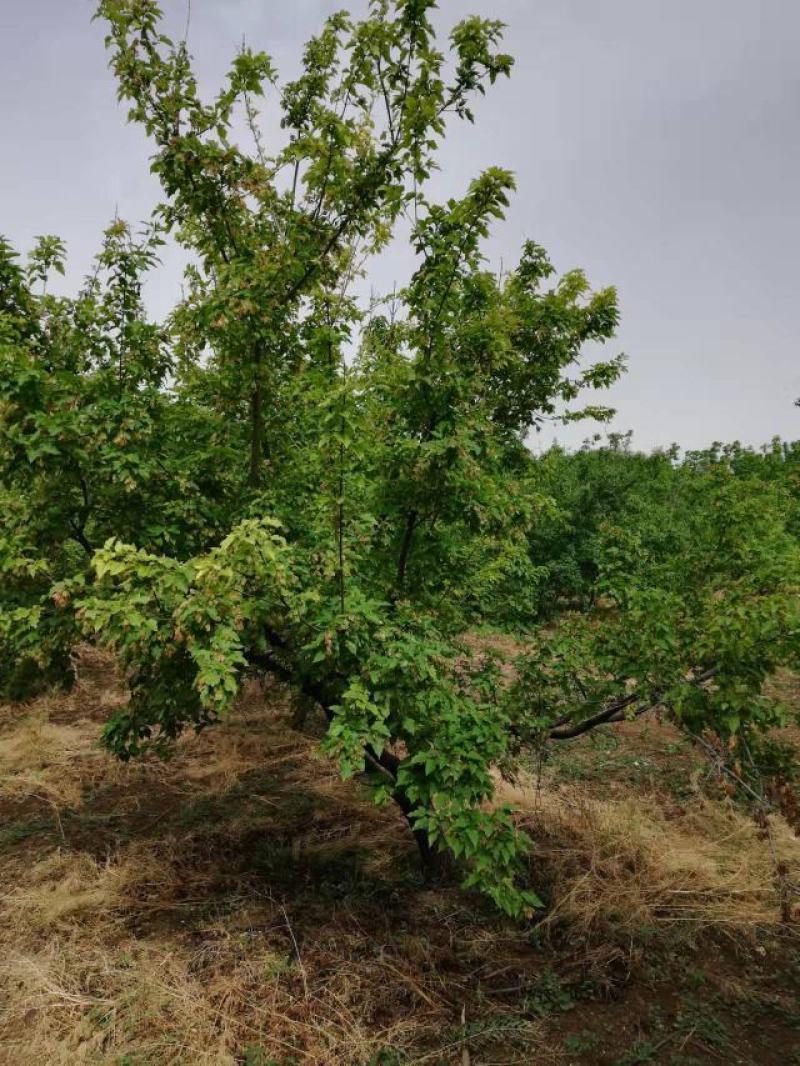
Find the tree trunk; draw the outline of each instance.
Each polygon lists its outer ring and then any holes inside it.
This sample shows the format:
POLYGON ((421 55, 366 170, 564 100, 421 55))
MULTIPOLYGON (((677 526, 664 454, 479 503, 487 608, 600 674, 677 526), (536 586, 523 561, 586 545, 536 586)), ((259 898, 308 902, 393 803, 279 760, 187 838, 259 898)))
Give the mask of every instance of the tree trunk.
POLYGON ((263 422, 261 385, 258 381, 253 387, 250 403, 251 441, 248 484, 254 489, 259 488, 261 476, 261 468, 263 456, 263 422))
POLYGON ((456 868, 455 859, 451 852, 440 850, 431 845, 426 832, 422 830, 412 828, 412 832, 416 842, 423 872, 426 882, 433 883, 450 880, 454 876, 456 868))
POLYGON ((260 345, 255 348, 253 368, 254 378, 250 398, 250 431, 251 435, 248 484, 252 489, 256 489, 260 486, 264 453, 263 428, 263 394, 261 373, 262 369, 263 351, 260 345))
MULTIPOLYGON (((455 860, 451 852, 440 850, 432 845, 425 830, 415 827, 412 817, 413 806, 406 794, 395 785, 390 794, 402 812, 417 845, 424 874, 428 881, 440 880, 451 877, 455 870, 455 860)), ((329 723, 332 719, 331 705, 336 701, 336 695, 319 682, 306 680, 298 682, 304 696, 320 706, 329 723)), ((365 748, 366 760, 390 779, 392 783, 396 783, 400 761, 397 756, 385 749, 379 753, 365 748)), ((267 660, 263 665, 265 669, 289 684, 298 684, 297 680, 286 667, 273 660, 267 660)), ((282 643, 271 634, 272 642, 278 646, 282 643)))
MULTIPOLYGON (((407 796, 401 789, 395 788, 392 792, 392 798, 402 812, 416 842, 425 878, 429 881, 438 881, 450 878, 456 869, 453 855, 448 851, 443 851, 432 845, 426 831, 415 826, 412 816, 413 806, 407 796)), ((377 757, 371 755, 370 760, 376 762, 395 781, 399 762, 398 757, 385 750, 377 757)))
POLYGON ((417 523, 418 513, 415 509, 407 513, 398 561, 396 580, 396 589, 398 595, 402 595, 404 589, 405 583, 406 570, 414 532, 417 523))

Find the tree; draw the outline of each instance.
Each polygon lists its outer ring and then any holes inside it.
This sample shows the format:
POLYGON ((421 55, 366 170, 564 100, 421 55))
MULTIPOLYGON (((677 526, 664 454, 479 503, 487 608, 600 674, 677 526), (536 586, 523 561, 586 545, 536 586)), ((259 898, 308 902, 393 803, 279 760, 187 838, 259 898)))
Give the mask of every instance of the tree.
POLYGON ((55 584, 86 571, 95 549, 112 535, 184 555, 211 545, 223 532, 230 509, 228 473, 238 451, 235 439, 221 436, 222 415, 172 394, 165 386, 176 362, 164 329, 146 321, 141 295, 142 274, 154 264, 159 239, 151 232, 138 239, 118 219, 109 228, 94 270, 75 299, 50 296, 46 290, 47 273, 53 269, 63 273, 63 246, 55 237, 40 238, 24 269, 6 242, 0 245, 0 483, 5 519, 0 546, 3 612, 0 621, 0 681, 11 694, 21 694, 38 684, 71 679, 69 652, 78 635, 66 592, 53 592, 55 584))
POLYGON ((508 686, 492 656, 472 656, 458 634, 481 618, 519 627, 535 623, 553 560, 539 558, 532 545, 559 506, 524 444, 528 432, 546 418, 607 417, 604 407, 571 408, 585 388, 609 387, 623 370, 621 358, 587 363, 582 346, 612 338, 619 317, 613 288, 593 292, 579 270, 557 279, 544 250, 528 240, 513 271, 499 276, 486 266, 481 246, 515 186, 511 173, 492 167, 444 205, 429 199, 426 186, 448 118, 471 119, 474 96, 511 69, 498 22, 471 17, 451 29, 449 58, 437 47, 429 0, 373 0, 363 21, 337 13, 305 48, 302 75, 280 91, 270 58, 243 48, 216 98, 201 101, 185 44, 164 37, 153 0, 103 0, 99 7, 121 96, 156 144, 153 165, 165 197, 141 240, 115 221, 94 275, 75 300, 55 299, 33 287, 61 262, 58 242, 41 241, 26 273, 4 248, 0 348, 2 490, 16 514, 3 538, 3 639, 9 679, 42 681, 50 663, 63 661, 78 631, 114 648, 127 673, 132 699, 107 725, 103 741, 121 758, 167 749, 184 728, 203 729, 225 717, 247 675, 267 672, 322 708, 328 724, 323 746, 347 775, 363 774, 377 801, 399 804, 429 865, 446 853, 463 865, 466 880, 512 915, 539 902, 520 877, 528 843, 507 809, 492 807, 495 772, 541 741, 666 703, 693 728, 726 720, 729 735, 775 718, 746 700, 771 666, 796 653, 796 550, 776 503, 757 524, 758 501, 731 478, 696 512, 705 552, 670 573, 641 550, 642 532, 606 530, 593 579, 615 606, 605 645, 585 619, 567 619, 556 640, 538 643, 508 686), (163 327, 146 322, 140 283, 167 231, 191 252, 186 294, 163 327), (418 265, 404 289, 365 308, 354 296, 353 283, 401 224, 407 228, 418 265), (287 143, 268 153, 258 131, 254 100, 275 91, 287 143), (716 576, 686 600, 669 585, 696 579, 717 542, 724 550, 716 576), (739 641, 695 638, 716 623, 718 601, 737 619, 739 641), (253 134, 250 153, 234 137, 238 115, 253 134), (733 527, 748 535, 746 551, 729 534, 733 527))
MULTIPOLYGON (((582 577, 584 594, 596 604, 593 612, 564 611, 522 663, 516 683, 516 727, 564 741, 603 724, 637 716, 660 706, 695 739, 707 732, 728 747, 740 767, 745 759, 751 770, 771 728, 786 723, 786 710, 763 693, 764 681, 778 665, 797 662, 800 615, 796 594, 800 557, 796 529, 795 448, 775 444, 760 455, 737 446, 690 453, 680 462, 675 451, 644 456, 613 447, 569 456, 556 452, 542 460, 549 478, 553 460, 561 476, 561 492, 566 502, 578 512, 559 515, 549 557, 562 592, 572 593, 574 575, 564 569, 558 554, 570 555, 573 544, 560 545, 562 526, 574 531, 574 540, 589 546, 583 554, 591 560, 582 577)), ((546 548, 539 530, 532 543, 537 554, 546 548)))

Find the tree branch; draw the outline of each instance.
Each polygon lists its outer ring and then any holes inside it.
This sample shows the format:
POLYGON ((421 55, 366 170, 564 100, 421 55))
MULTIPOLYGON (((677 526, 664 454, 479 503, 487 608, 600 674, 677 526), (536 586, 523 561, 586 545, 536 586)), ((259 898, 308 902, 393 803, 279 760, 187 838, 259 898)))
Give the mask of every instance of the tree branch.
MULTIPOLYGON (((630 713, 623 713, 630 707, 637 703, 642 698, 637 692, 617 699, 595 714, 571 726, 565 726, 569 718, 564 715, 547 734, 550 740, 566 740, 580 736, 605 723, 614 723, 639 717, 662 704, 669 687, 665 686, 656 691, 647 701, 630 713)), ((685 679, 688 683, 699 686, 714 677, 718 668, 708 668, 693 677, 685 679)))

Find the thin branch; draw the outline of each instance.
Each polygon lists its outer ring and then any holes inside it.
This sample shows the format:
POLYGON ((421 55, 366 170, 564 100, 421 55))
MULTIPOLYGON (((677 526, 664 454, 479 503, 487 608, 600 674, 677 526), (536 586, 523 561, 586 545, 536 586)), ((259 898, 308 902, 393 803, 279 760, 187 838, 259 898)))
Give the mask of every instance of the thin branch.
POLYGON ((185 25, 183 39, 183 44, 187 45, 190 28, 192 9, 191 0, 187 0, 185 25))

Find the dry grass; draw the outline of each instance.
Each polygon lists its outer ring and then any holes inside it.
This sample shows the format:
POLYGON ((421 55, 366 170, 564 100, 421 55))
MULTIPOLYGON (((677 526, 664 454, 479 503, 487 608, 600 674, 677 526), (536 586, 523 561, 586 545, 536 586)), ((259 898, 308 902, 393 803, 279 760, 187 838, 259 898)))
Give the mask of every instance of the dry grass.
MULTIPOLYGON (((343 783, 316 753, 316 737, 291 732, 281 691, 250 691, 226 726, 180 743, 173 762, 118 765, 95 746, 99 723, 124 697, 109 663, 87 651, 79 684, 72 694, 0 710, 0 1060, 2 1066, 97 1064, 120 1066, 233 1066, 248 1061, 319 1066, 368 1066, 386 1049, 408 1052, 407 1063, 457 1063, 488 1064, 567 1061, 528 999, 554 957, 532 942, 530 930, 503 922, 454 887, 427 888, 418 879, 413 848, 395 811, 371 806, 357 783, 343 783)), ((724 803, 694 799, 686 809, 665 806, 656 795, 601 798, 578 786, 549 782, 545 788, 500 786, 538 842, 533 874, 553 902, 543 928, 600 943, 628 943, 644 928, 778 929, 779 914, 772 849, 793 875, 800 873, 800 844, 780 818, 771 822, 771 841, 760 838, 746 816, 724 803)))
POLYGON ((759 831, 749 816, 729 803, 697 796, 688 806, 665 808, 656 796, 627 795, 601 800, 575 784, 537 788, 532 783, 518 787, 501 784, 498 793, 520 811, 526 826, 538 845, 533 869, 539 869, 551 888, 551 905, 544 923, 565 925, 582 934, 629 940, 660 925, 680 923, 742 931, 780 923, 782 897, 776 864, 782 864, 783 876, 796 883, 800 880, 800 841, 780 815, 770 815, 768 831, 759 831))
MULTIPOLYGON (((418 1061, 440 1062, 461 1054, 463 975, 484 963, 485 931, 477 925, 457 951, 451 947, 462 900, 456 889, 426 890, 419 882, 408 837, 394 812, 371 806, 358 785, 341 783, 330 765, 316 756, 316 738, 290 732, 281 695, 252 689, 226 727, 182 741, 169 765, 148 760, 126 767, 115 763, 96 746, 101 702, 113 707, 124 697, 108 684, 109 664, 93 660, 74 693, 18 708, 4 707, 0 716, 0 798, 6 828, 18 831, 0 853, 0 1064, 35 1064, 240 1064, 247 1048, 279 1063, 362 1066, 387 1048, 416 1047, 418 1061)), ((496 1028, 513 1030, 530 1046, 540 1038, 540 1022, 507 1015, 500 1004, 496 1028)))
MULTIPOLYGON (((60 850, 26 870, 25 884, 3 897, 3 927, 13 931, 13 942, 5 944, 0 980, 7 1004, 2 1021, 1 1063, 81 1063, 238 1064, 246 1047, 258 1047, 280 1062, 365 1064, 386 1047, 401 1048, 427 1041, 444 1052, 459 1036, 441 1039, 455 1019, 447 988, 435 970, 438 949, 423 936, 397 937, 389 949, 370 943, 370 932, 349 919, 331 920, 318 941, 307 946, 289 916, 287 904, 245 889, 233 913, 228 905, 209 908, 181 899, 185 887, 175 866, 138 848, 102 864, 83 855, 60 850), (131 918, 170 916, 169 922, 132 936, 131 918)), ((533 1021, 515 1026, 534 1041, 540 1027, 533 1021)), ((192 889, 211 889, 194 869, 192 889)))
POLYGON ((80 802, 81 791, 97 778, 107 779, 122 767, 112 768, 106 756, 97 750, 99 725, 126 699, 113 664, 107 656, 85 646, 81 650, 81 669, 79 681, 67 694, 45 696, 23 705, 0 705, 0 799, 36 797, 55 805, 74 805, 80 802))

